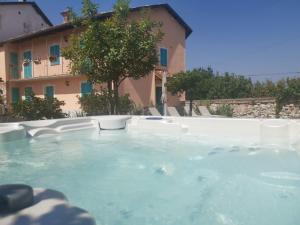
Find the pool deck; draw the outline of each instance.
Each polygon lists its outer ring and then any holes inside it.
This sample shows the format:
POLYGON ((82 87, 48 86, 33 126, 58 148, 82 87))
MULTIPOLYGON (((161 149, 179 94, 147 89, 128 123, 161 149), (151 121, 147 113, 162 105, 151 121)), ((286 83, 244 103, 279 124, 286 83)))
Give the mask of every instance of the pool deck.
POLYGON ((94 218, 86 211, 77 207, 71 206, 67 201, 65 195, 57 191, 46 189, 42 189, 38 188, 34 190, 34 204, 30 207, 26 208, 15 213, 7 214, 0 214, 0 225, 96 225, 94 218))

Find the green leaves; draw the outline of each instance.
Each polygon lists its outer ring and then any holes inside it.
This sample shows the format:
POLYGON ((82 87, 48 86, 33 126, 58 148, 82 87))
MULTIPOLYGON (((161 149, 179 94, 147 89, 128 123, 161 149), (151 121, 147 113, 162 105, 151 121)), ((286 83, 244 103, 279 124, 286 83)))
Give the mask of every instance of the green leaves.
POLYGON ((157 43, 161 41, 163 35, 160 30, 161 24, 155 22, 150 20, 145 12, 139 19, 129 18, 129 5, 130 1, 126 0, 118 0, 114 7, 114 11, 111 17, 104 20, 93 19, 96 18, 95 12, 96 6, 88 0, 83 0, 82 23, 85 29, 79 34, 73 35, 71 39, 71 44, 63 50, 63 56, 71 61, 71 70, 73 74, 79 74, 84 73, 92 83, 114 83, 114 87, 118 89, 119 85, 127 78, 138 79, 148 75, 155 67, 158 62, 157 43))
MULTIPOLYGON (((129 11, 129 1, 125 0, 118 0, 114 8, 115 11, 111 17, 103 21, 97 20, 88 20, 83 17, 87 28, 79 35, 74 35, 71 39, 71 45, 63 50, 63 56, 71 60, 71 71, 75 74, 84 72, 92 82, 96 83, 109 82, 115 82, 117 86, 127 77, 138 79, 149 74, 154 68, 158 60, 156 47, 162 36, 159 24, 151 21, 145 16, 137 20, 128 21, 129 11), (86 70, 86 61, 89 61, 89 69, 86 70), (85 68, 83 72, 81 68, 85 68)), ((83 14, 89 16, 94 14, 94 6, 86 0, 82 10, 83 14)))
POLYGON ((98 12, 98 5, 93 3, 89 0, 83 0, 82 3, 82 10, 81 8, 82 15, 84 18, 89 20, 91 19, 95 19, 96 16, 98 12))
POLYGON ((195 69, 191 71, 183 72, 176 74, 168 79, 167 86, 168 90, 174 94, 178 92, 183 93, 185 92, 186 96, 188 100, 203 99, 207 98, 207 94, 208 94, 213 75, 211 70, 209 68, 207 69, 203 69, 199 68, 201 69, 195 69))
MULTIPOLYGON (((85 95, 79 98, 79 102, 81 106, 81 109, 89 115, 106 115, 110 114, 110 105, 113 100, 114 102, 114 96, 108 90, 104 89, 98 92, 93 91, 90 95, 85 95)), ((136 108, 135 105, 130 98, 128 94, 123 96, 119 97, 119 113, 123 115, 130 113, 130 114, 133 113, 136 108)))
POLYGON ((53 118, 63 118, 66 116, 62 111, 60 107, 66 104, 62 101, 57 100, 59 99, 48 97, 50 98, 41 98, 37 97, 32 93, 30 100, 25 100, 17 103, 13 103, 12 106, 12 114, 14 117, 23 119, 28 120, 55 119, 53 118))
POLYGON ((284 82, 284 79, 277 83, 277 87, 279 87, 276 96, 277 105, 276 112, 278 116, 283 106, 287 104, 293 103, 297 105, 300 105, 300 78, 287 78, 284 82))
POLYGON ((238 98, 261 97, 275 97, 277 100, 278 111, 280 111, 283 105, 290 103, 300 104, 300 78, 296 78, 281 80, 276 83, 269 80, 262 82, 257 82, 253 84, 250 79, 243 76, 240 76, 233 74, 226 73, 222 76, 215 74, 209 67, 208 69, 195 69, 191 71, 183 72, 179 73, 168 79, 168 90, 175 94, 179 92, 185 93, 188 100, 203 99, 223 99, 238 98))

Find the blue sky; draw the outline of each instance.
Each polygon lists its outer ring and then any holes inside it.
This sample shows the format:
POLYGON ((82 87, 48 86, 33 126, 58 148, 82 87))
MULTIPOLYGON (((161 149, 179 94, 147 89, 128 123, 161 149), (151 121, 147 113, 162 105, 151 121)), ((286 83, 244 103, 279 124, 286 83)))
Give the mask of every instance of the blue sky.
MULTIPOLYGON (((276 73, 288 73, 285 75, 292 75, 300 71, 300 15, 299 11, 300 7, 300 0, 163 0, 133 0, 130 6, 137 6, 161 3, 167 3, 171 5, 193 29, 193 33, 187 40, 187 69, 210 66, 215 70, 221 72, 232 72, 240 74, 250 75, 257 74, 259 79, 271 78, 275 80, 281 77, 276 73)), ((54 24, 58 24, 63 21, 59 13, 68 6, 72 6, 75 10, 79 10, 81 5, 81 0, 35 0, 45 12, 54 24)), ((114 1, 112 0, 95 0, 100 6, 100 11, 111 11, 114 1)))

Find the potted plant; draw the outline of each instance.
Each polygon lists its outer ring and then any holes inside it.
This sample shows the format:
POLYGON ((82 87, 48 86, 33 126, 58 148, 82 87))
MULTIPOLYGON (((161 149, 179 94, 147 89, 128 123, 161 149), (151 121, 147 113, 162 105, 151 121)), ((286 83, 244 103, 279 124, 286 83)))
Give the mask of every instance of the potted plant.
POLYGON ((51 63, 56 61, 57 57, 52 55, 50 55, 49 58, 49 60, 51 63))
POLYGON ((26 66, 28 66, 30 64, 31 60, 29 59, 24 59, 23 61, 23 65, 26 66))
POLYGON ((37 64, 41 64, 41 58, 37 57, 39 58, 34 59, 34 63, 37 64))

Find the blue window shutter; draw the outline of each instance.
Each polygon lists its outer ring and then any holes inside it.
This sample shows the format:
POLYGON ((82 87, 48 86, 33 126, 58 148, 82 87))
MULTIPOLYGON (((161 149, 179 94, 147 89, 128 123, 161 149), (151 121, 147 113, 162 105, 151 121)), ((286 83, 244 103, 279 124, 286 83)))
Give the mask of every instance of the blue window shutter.
POLYGON ((164 48, 161 48, 160 51, 160 65, 163 66, 168 66, 168 50, 164 48))
POLYGON ((81 83, 81 93, 82 95, 91 94, 92 90, 92 84, 88 82, 83 82, 85 83, 81 83))
POLYGON ((52 86, 46 86, 45 91, 45 97, 53 98, 54 96, 54 87, 52 86))
POLYGON ((28 51, 24 52, 24 59, 32 60, 32 56, 31 51, 28 51))
POLYGON ((20 97, 20 93, 19 88, 12 88, 12 103, 16 103, 19 102, 20 97))
POLYGON ((24 92, 25 96, 25 100, 31 100, 32 88, 33 87, 25 87, 24 91, 25 93, 24 92))
POLYGON ((50 46, 50 56, 54 56, 55 54, 54 50, 54 46, 50 46))
POLYGON ((60 63, 60 46, 58 45, 54 45, 50 47, 50 56, 52 56, 56 57, 56 60, 51 62, 51 65, 59 65, 60 63))
POLYGON ((31 59, 32 61, 32 56, 31 51, 28 51, 24 52, 24 56, 23 54, 24 59, 29 60, 29 64, 25 66, 24 67, 24 77, 27 78, 32 78, 32 64, 31 59))
POLYGON ((20 78, 19 77, 18 61, 18 54, 16 53, 10 53, 10 72, 11 78, 16 79, 20 78))

